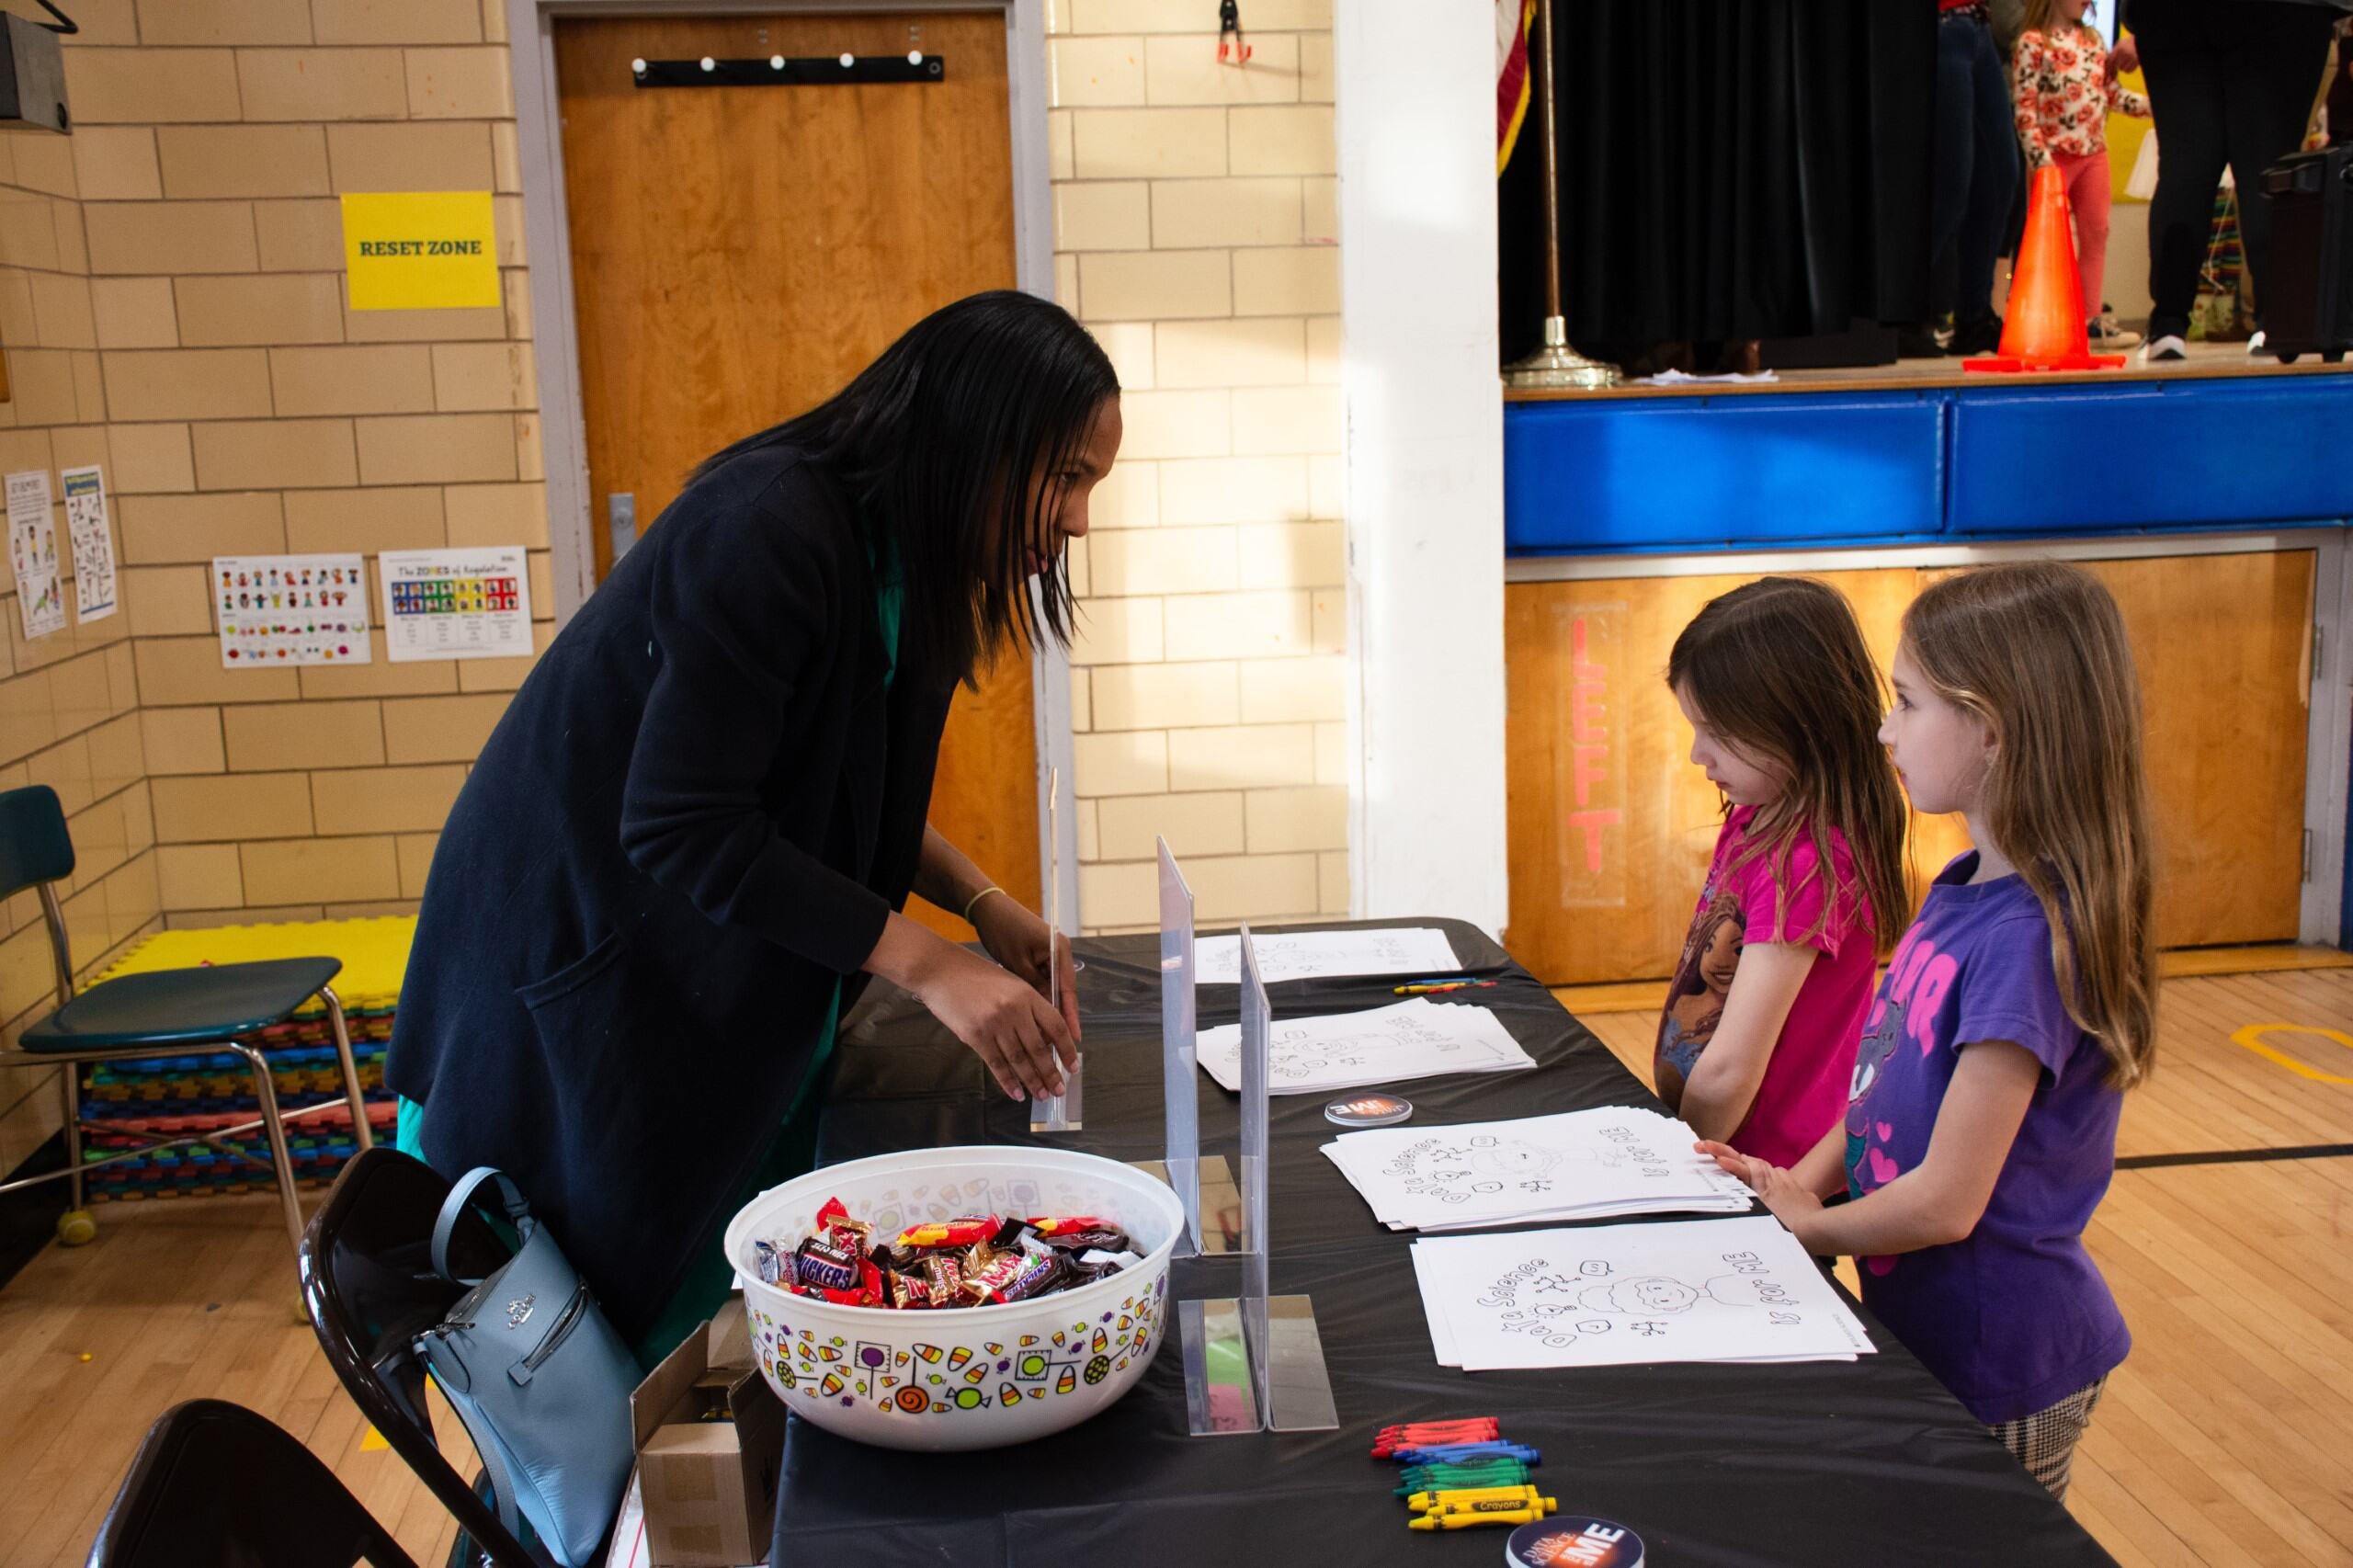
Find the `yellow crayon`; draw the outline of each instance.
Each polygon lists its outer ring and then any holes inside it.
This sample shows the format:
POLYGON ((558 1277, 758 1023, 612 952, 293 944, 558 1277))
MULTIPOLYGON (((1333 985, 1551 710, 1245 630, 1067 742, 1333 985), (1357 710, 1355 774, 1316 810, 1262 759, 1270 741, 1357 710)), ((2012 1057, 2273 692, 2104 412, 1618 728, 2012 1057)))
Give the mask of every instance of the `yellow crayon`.
POLYGON ((1433 1490, 1414 1494, 1407 1499, 1411 1512, 1449 1511, 1455 1506, 1479 1500, 1507 1499, 1511 1507, 1532 1507, 1540 1501, 1540 1494, 1532 1484, 1514 1487, 1499 1487, 1433 1490))
POLYGON ((1423 1514, 1409 1520, 1409 1528, 1417 1530, 1454 1529, 1492 1525, 1518 1525, 1540 1521, 1548 1511, 1557 1511, 1557 1505, 1547 1498, 1538 1508, 1504 1512, 1468 1510, 1457 1512, 1423 1514))

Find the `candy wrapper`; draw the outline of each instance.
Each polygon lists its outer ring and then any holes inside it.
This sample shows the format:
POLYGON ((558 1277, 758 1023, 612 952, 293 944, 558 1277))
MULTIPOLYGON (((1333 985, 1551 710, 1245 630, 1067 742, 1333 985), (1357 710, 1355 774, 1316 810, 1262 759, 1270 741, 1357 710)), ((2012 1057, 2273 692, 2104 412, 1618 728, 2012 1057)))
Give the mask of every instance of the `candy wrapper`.
POLYGON ((908 1226, 888 1242, 876 1243, 872 1225, 852 1217, 838 1199, 829 1199, 815 1216, 812 1233, 797 1241, 755 1241, 754 1258, 763 1282, 831 1302, 900 1310, 976 1306, 1028 1301, 1086 1284, 1143 1261, 1119 1226, 1095 1216, 961 1216, 908 1226))

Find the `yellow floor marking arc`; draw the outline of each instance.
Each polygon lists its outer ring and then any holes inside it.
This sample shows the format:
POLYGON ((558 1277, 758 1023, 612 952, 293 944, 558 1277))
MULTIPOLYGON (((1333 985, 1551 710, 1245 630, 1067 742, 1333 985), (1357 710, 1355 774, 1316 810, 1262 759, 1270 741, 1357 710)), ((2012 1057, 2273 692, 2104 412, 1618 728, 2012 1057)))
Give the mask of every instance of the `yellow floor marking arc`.
POLYGON ((2243 1026, 2230 1036, 2232 1041, 2307 1079, 2326 1084, 2353 1085, 2353 1076, 2332 1074, 2316 1070, 2264 1042, 2264 1036, 2276 1033, 2309 1035, 2326 1039, 2353 1051, 2353 1035, 2332 1028, 2279 1023, 2243 1026))

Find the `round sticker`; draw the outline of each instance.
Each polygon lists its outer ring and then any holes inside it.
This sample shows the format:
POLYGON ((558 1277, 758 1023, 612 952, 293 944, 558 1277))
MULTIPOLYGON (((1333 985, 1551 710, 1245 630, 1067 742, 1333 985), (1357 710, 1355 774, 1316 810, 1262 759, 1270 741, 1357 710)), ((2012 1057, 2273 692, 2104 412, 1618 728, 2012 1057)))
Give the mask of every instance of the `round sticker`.
POLYGON ((1506 1561, 1512 1568, 1643 1568, 1643 1549, 1640 1538, 1625 1527, 1599 1518, 1563 1515, 1517 1528, 1506 1543, 1506 1561))
POLYGON ((1328 1103, 1324 1111, 1327 1120, 1342 1127, 1367 1128, 1391 1125, 1407 1120, 1414 1112, 1413 1103, 1400 1096, 1384 1094, 1366 1094, 1345 1096, 1328 1103))

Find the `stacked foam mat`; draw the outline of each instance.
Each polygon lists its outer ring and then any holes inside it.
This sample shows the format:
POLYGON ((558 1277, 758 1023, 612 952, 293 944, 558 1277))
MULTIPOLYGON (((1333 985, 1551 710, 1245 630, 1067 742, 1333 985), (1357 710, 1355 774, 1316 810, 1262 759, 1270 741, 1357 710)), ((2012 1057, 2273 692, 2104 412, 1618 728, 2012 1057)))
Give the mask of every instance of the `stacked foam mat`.
MULTIPOLYGON (((266 1134, 259 1127, 214 1145, 198 1144, 153 1153, 139 1152, 151 1140, 210 1132, 257 1119, 259 1112, 249 1068, 233 1053, 179 1054, 87 1065, 82 1080, 85 1158, 129 1153, 132 1156, 89 1172, 85 1186, 91 1197, 134 1199, 269 1189, 276 1180, 266 1134)), ((316 956, 337 957, 344 966, 333 984, 344 1008, 374 1137, 389 1142, 394 1125, 395 1099, 382 1085, 382 1069, 415 923, 412 916, 166 930, 140 943, 100 978, 200 966, 316 956)), ((290 1155, 299 1182, 326 1184, 357 1149, 350 1112, 344 1104, 332 1030, 324 1005, 314 999, 261 1037, 279 1105, 285 1113, 327 1103, 331 1108, 288 1123, 290 1155)))

